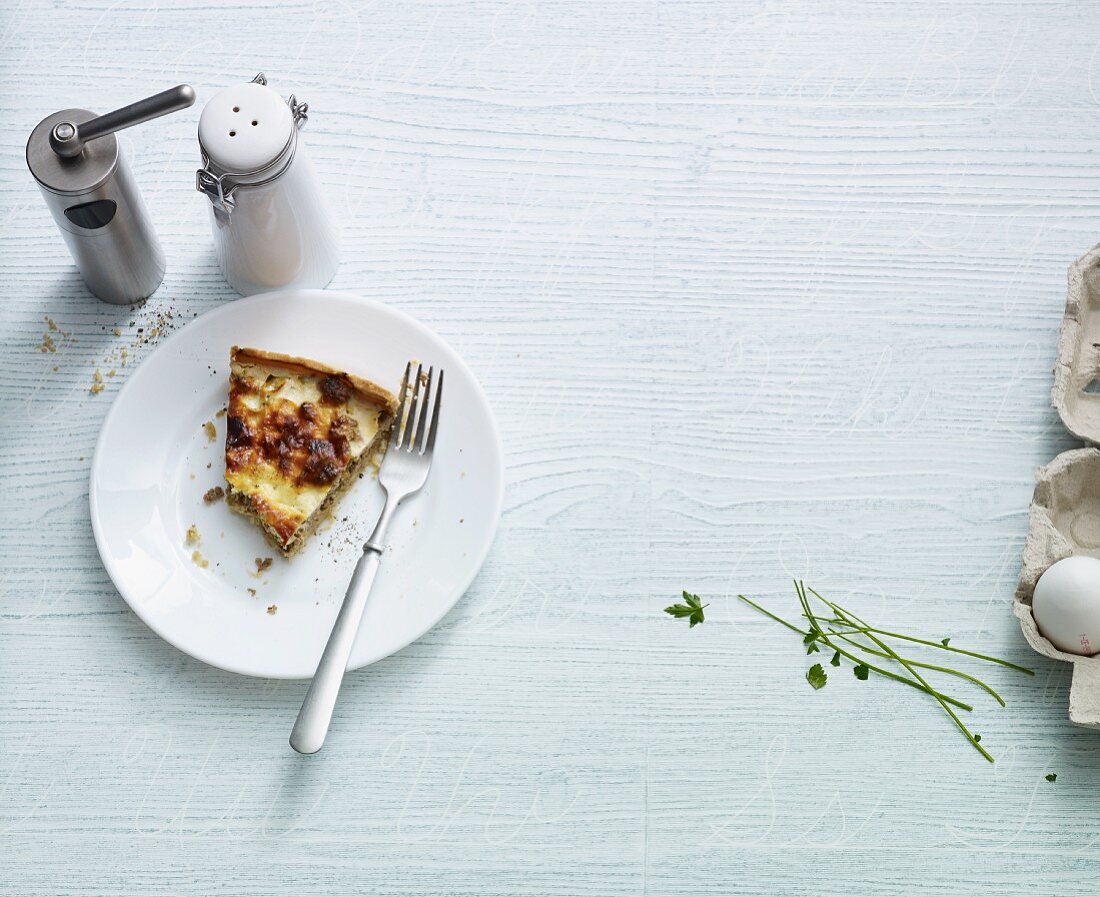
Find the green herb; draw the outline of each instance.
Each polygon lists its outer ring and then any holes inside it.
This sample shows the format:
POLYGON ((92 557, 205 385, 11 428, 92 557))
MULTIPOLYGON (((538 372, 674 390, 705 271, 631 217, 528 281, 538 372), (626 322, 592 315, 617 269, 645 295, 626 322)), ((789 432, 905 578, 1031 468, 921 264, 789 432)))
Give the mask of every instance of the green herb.
POLYGON ((689 628, 693 628, 697 624, 705 621, 703 609, 710 604, 702 605, 698 595, 689 594, 686 590, 682 593, 685 604, 675 604, 665 608, 664 612, 676 618, 689 617, 689 628))
MULTIPOLYGON (((935 641, 878 628, 797 581, 795 591, 807 629, 802 628, 782 618, 742 595, 737 596, 759 612, 802 636, 808 654, 825 647, 833 651, 831 665, 840 667, 842 657, 852 662, 855 678, 866 681, 871 673, 900 682, 932 697, 977 750, 991 763, 994 757, 980 744, 981 736, 971 732, 961 720, 956 710, 971 712, 972 706, 934 687, 919 670, 925 670, 966 680, 987 692, 1003 707, 1005 702, 989 685, 971 674, 944 666, 902 656, 889 640, 919 645, 1000 665, 1031 675, 1034 671, 1005 660, 949 645, 950 637, 935 641), (810 596, 825 610, 816 612, 810 596), (874 662, 872 658, 883 658, 887 666, 874 662)), ((827 677, 821 665, 816 663, 807 671, 806 680, 816 689, 824 686, 827 677)))
MULTIPOLYGON (((985 661, 1001 665, 1033 676, 1035 671, 999 658, 943 644, 943 640, 936 642, 927 640, 904 634, 872 627, 857 627, 850 630, 857 634, 872 633, 968 656, 985 661)), ((838 617, 818 617, 823 622, 834 624, 843 624, 843 620, 838 617)))
MULTIPOLYGON (((972 706, 952 697, 940 693, 919 684, 908 678, 880 667, 873 664, 866 664, 870 670, 878 674, 902 683, 923 692, 941 697, 948 703, 968 711, 974 710, 972 706)), ((803 631, 793 624, 779 617, 743 595, 739 595, 738 597, 763 614, 800 635, 804 635, 803 631)), ((855 663, 861 663, 860 659, 845 649, 835 645, 830 645, 839 653, 855 663)))
POLYGON ((1057 780, 1057 773, 1050 773, 1045 776, 1046 781, 1053 783, 1057 780))

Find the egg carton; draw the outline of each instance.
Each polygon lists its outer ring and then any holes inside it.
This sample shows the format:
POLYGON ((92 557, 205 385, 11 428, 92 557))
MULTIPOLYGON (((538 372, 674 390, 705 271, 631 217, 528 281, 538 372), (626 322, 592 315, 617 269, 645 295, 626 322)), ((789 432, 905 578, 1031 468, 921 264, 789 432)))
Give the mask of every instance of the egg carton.
POLYGON ((1100 729, 1100 655, 1084 657, 1059 651, 1040 632, 1033 617, 1031 602, 1036 582, 1051 564, 1075 554, 1100 558, 1100 448, 1095 447, 1100 441, 1100 244, 1076 261, 1069 269, 1067 303, 1061 327, 1052 402, 1068 431, 1090 446, 1064 452, 1037 472, 1021 573, 1014 599, 1014 610, 1026 640, 1037 653, 1073 664, 1069 704, 1069 721, 1083 727, 1100 729))

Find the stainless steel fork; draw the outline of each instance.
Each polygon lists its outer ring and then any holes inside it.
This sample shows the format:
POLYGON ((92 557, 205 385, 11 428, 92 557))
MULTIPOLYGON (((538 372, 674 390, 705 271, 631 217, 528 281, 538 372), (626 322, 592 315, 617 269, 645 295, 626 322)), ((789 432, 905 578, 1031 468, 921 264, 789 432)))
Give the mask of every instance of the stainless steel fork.
POLYGON ((397 414, 392 426, 391 439, 379 472, 379 481, 387 495, 382 512, 352 576, 346 595, 291 734, 289 743, 298 753, 311 754, 320 750, 326 737, 343 678, 371 588, 380 566, 387 529, 399 503, 422 488, 428 476, 438 429, 444 370, 439 371, 437 380, 432 367, 425 373, 420 365, 407 364, 400 391, 397 414))

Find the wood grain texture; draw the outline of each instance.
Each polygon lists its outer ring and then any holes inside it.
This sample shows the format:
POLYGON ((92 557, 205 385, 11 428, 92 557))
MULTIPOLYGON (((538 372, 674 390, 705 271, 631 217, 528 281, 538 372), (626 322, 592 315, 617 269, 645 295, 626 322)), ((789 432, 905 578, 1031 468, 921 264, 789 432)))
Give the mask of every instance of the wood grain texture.
POLYGON ((1034 469, 1071 444, 1047 402, 1068 263, 1100 238, 1100 9, 1092 2, 492 3, 209 3, 12 0, 0 6, 0 142, 0 471, 0 893, 15 895, 638 895, 1065 895, 1093 893, 1100 854, 1100 740, 1066 722, 1068 668, 1030 653, 1010 613, 1034 469), (100 422, 128 371, 153 349, 141 340, 173 309, 168 329, 234 298, 216 270, 203 200, 193 189, 197 108, 121 136, 168 254, 165 285, 136 312, 102 305, 86 294, 23 162, 24 140, 41 116, 71 105, 105 110, 185 79, 205 98, 262 68, 277 88, 310 101, 307 141, 342 227, 345 259, 332 286, 391 302, 435 328, 466 357, 493 401, 507 453, 507 492, 499 539, 476 585, 441 625, 405 651, 351 678, 324 754, 301 759, 285 745, 304 685, 246 680, 208 668, 161 642, 129 612, 101 568, 88 523, 87 474, 100 422), (999 762, 988 767, 920 696, 838 672, 823 692, 808 689, 798 641, 737 604, 742 591, 792 613, 794 575, 890 624, 955 639, 1036 667, 1035 680, 991 672, 1009 707, 978 700, 972 721, 999 762), (708 623, 691 631, 659 612, 684 587, 709 599, 708 623), (50 316, 58 351, 38 351, 50 316), (97 367, 107 379, 102 395, 87 391, 97 367))

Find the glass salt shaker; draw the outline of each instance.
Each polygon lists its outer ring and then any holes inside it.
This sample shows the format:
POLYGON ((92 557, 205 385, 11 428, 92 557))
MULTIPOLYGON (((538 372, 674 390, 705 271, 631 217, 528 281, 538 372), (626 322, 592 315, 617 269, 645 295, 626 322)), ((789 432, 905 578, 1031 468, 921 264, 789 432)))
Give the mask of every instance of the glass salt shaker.
POLYGON ((334 275, 339 261, 336 235, 316 174, 299 131, 307 119, 308 104, 298 102, 293 95, 286 102, 271 88, 262 72, 250 82, 225 88, 207 102, 200 116, 198 136, 204 167, 196 172, 196 188, 208 197, 216 252, 224 278, 242 296, 282 288, 323 288, 334 275))

